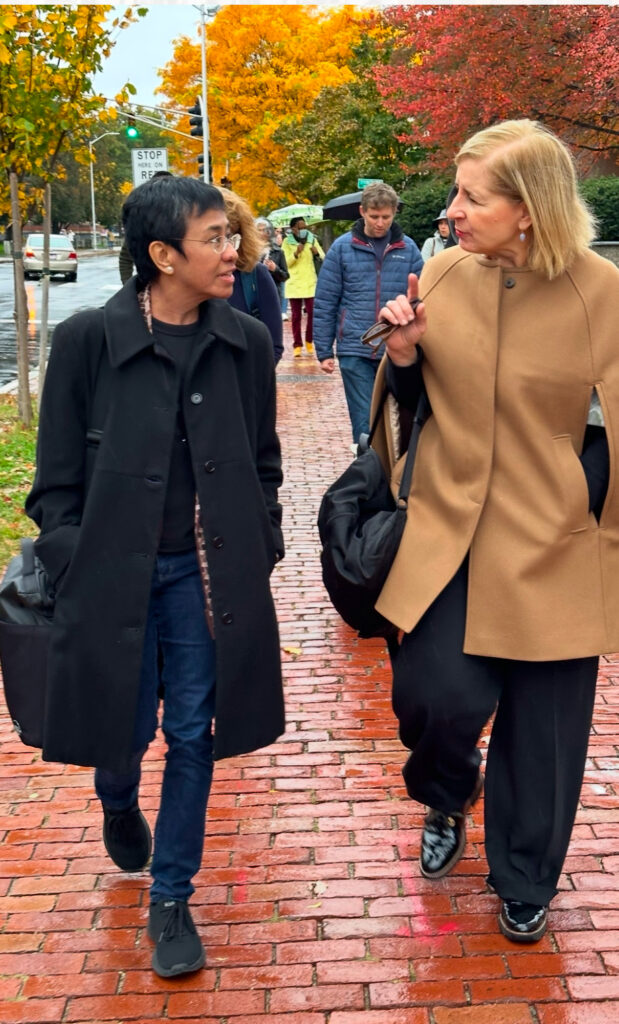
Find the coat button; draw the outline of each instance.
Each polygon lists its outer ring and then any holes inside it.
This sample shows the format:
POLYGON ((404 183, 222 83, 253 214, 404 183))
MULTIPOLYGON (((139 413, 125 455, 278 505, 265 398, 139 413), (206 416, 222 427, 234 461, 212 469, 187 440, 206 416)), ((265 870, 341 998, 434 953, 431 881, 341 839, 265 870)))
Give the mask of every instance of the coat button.
POLYGON ((204 468, 207 473, 213 473, 215 470, 215 464, 212 460, 208 460, 204 465, 204 468))
POLYGON ((515 279, 511 277, 507 277, 505 281, 505 287, 509 289, 515 287, 516 283, 515 279))
POLYGON ((233 620, 233 616, 231 612, 224 612, 221 616, 222 623, 227 625, 232 624, 233 620))
POLYGON ((217 536, 212 538, 212 543, 215 548, 218 549, 222 548, 224 544, 224 540, 222 536, 217 536))
POLYGON ((203 400, 203 395, 197 392, 191 394, 190 399, 191 403, 195 405, 201 404, 203 400))

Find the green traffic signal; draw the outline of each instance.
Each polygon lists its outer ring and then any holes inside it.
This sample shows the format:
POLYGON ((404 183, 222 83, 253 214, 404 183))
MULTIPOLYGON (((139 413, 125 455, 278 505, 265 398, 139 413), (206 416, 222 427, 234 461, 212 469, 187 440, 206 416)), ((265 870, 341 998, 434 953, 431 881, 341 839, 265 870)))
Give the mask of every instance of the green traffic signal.
POLYGON ((139 131, 135 123, 135 118, 132 116, 128 116, 127 123, 125 127, 125 134, 127 138, 134 139, 139 137, 139 131))

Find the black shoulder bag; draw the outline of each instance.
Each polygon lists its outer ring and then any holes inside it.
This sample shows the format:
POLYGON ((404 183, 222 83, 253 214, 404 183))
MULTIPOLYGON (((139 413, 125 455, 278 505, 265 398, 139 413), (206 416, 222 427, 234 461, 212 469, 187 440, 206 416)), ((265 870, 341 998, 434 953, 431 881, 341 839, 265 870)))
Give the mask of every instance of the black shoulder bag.
POLYGON ((54 594, 43 566, 34 551, 34 539, 25 537, 21 542, 21 553, 11 559, 0 585, 0 657, 6 703, 16 731, 25 744, 35 747, 42 747, 48 647, 51 639, 54 604, 54 594))
MULTIPOLYGON (((28 537, 20 540, 20 553, 12 558, 0 583, 0 659, 6 703, 16 732, 25 745, 42 748, 45 716, 46 684, 49 647, 52 635, 55 594, 43 564, 35 553, 34 538, 28 537)), ((104 358, 104 336, 102 327, 99 342, 99 351, 93 348, 94 359, 91 372, 89 399, 89 417, 95 415, 94 425, 103 424, 104 410, 101 403, 105 389, 97 386, 110 372, 109 364, 104 358)), ((102 437, 102 430, 91 428, 86 436, 97 445, 102 437)))
MULTIPOLYGON (((380 457, 371 447, 355 458, 351 464, 323 495, 318 517, 318 527, 322 544, 321 558, 323 581, 334 607, 347 624, 356 629, 361 637, 383 636, 387 641, 390 651, 396 642, 397 628, 375 610, 375 605, 397 553, 406 522, 408 501, 417 446, 422 427, 431 409, 424 390, 421 395, 414 418, 406 459, 397 499, 394 500, 380 457)), ((388 393, 384 390, 369 436, 369 442, 375 433, 388 393)))

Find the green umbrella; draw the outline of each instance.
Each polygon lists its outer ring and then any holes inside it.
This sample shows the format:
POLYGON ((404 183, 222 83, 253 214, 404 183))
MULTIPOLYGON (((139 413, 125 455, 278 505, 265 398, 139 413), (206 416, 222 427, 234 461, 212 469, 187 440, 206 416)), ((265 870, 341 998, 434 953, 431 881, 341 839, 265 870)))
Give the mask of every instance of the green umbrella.
POLYGON ((307 224, 314 224, 323 221, 323 213, 322 206, 305 204, 293 204, 289 206, 275 210, 268 214, 268 219, 274 227, 287 227, 291 218, 296 217, 303 217, 307 224))

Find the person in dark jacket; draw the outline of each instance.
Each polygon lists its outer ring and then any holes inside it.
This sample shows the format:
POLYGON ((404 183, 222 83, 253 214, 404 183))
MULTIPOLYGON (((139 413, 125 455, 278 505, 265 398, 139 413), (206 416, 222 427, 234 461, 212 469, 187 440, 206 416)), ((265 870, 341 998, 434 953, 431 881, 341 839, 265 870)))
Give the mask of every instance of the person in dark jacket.
POLYGON ((35 547, 57 592, 49 661, 43 758, 95 767, 95 789, 103 808, 103 840, 109 856, 124 871, 142 870, 151 856, 151 830, 137 803, 142 759, 156 732, 159 696, 163 692, 162 727, 167 747, 152 859, 148 933, 155 944, 152 968, 163 977, 194 971, 204 965, 204 952, 187 904, 201 860, 213 758, 233 756, 272 743, 285 728, 279 638, 268 576, 284 552, 278 489, 282 479, 280 449, 275 427, 275 380, 271 340, 266 326, 229 306, 240 237, 231 235, 221 192, 197 179, 169 176, 136 187, 125 202, 122 221, 138 273, 102 308, 81 311, 56 327, 42 399, 35 479, 25 509, 41 530, 35 547))
POLYGON ((281 245, 276 241, 274 228, 267 218, 261 217, 256 218, 255 224, 263 245, 261 260, 270 273, 281 297, 283 296, 283 285, 290 276, 283 251, 281 245))
POLYGON ((283 355, 283 334, 279 294, 270 271, 261 261, 263 245, 248 203, 236 193, 228 189, 221 187, 231 231, 238 232, 240 238, 234 286, 229 302, 235 308, 248 313, 261 321, 267 326, 272 338, 275 363, 277 364, 283 355))
POLYGON ((118 263, 119 265, 119 274, 123 285, 133 276, 134 268, 133 258, 130 253, 127 244, 126 239, 123 239, 119 253, 118 263))
POLYGON ((386 301, 406 289, 409 273, 419 274, 423 265, 419 249, 413 240, 404 234, 394 219, 399 199, 393 188, 383 183, 372 183, 363 190, 360 208, 361 216, 350 231, 338 238, 329 249, 319 276, 315 297, 314 316, 314 339, 316 355, 324 372, 331 374, 335 371, 334 348, 335 343, 350 417, 354 449, 363 433, 369 433, 369 411, 376 373, 383 350, 376 352, 361 343, 361 335, 378 320, 379 311, 386 301))

